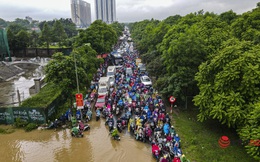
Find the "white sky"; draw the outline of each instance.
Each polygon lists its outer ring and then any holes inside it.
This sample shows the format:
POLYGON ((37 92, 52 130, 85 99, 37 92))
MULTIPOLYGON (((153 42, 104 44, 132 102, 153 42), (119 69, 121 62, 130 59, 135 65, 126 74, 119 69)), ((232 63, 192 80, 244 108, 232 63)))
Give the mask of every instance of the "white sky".
MULTIPOLYGON (((116 8, 117 20, 120 22, 128 22, 139 21, 152 18, 160 20, 167 18, 168 16, 172 16, 178 14, 183 16, 192 12, 196 12, 202 9, 206 12, 206 11, 213 12, 219 14, 231 10, 231 9, 238 14, 240 14, 251 10, 256 7, 256 5, 259 0, 116 0, 116 8)), ((71 18, 70 9, 70 0, 0 0, 0 18, 5 20, 12 21, 16 18, 25 18, 25 16, 29 16, 36 20, 50 20, 62 18, 71 18)), ((91 3, 92 21, 96 20, 95 19, 94 4, 94 0, 84 0, 87 2, 91 3)))

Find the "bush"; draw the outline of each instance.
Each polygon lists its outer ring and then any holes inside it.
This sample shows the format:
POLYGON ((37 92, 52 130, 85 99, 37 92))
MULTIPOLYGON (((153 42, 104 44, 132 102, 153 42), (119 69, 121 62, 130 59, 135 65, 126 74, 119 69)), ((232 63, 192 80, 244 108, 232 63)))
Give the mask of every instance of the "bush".
POLYGON ((23 120, 19 117, 17 118, 16 119, 16 120, 14 124, 14 126, 18 128, 24 127, 29 123, 27 121, 23 120))
POLYGON ((38 126, 38 125, 34 123, 30 123, 25 127, 25 131, 28 132, 33 130, 37 128, 38 126))

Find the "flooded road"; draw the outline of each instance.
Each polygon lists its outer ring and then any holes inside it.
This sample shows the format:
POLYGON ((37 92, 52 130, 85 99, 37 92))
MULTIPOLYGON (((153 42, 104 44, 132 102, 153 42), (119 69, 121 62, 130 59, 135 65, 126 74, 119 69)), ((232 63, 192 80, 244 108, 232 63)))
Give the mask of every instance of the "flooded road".
POLYGON ((157 161, 152 156, 151 151, 151 147, 149 144, 137 141, 125 129, 120 135, 122 140, 118 141, 113 140, 109 135, 108 129, 105 125, 104 119, 102 119, 97 122, 93 118, 90 124, 91 129, 84 133, 84 138, 79 138, 71 137, 70 133, 70 129, 62 129, 57 131, 51 130, 36 130, 28 133, 23 130, 17 130, 13 133, 4 135, 0 134, 1 143, 0 144, 0 161, 5 162, 56 162, 60 161, 65 162, 105 162, 153 162, 157 161))

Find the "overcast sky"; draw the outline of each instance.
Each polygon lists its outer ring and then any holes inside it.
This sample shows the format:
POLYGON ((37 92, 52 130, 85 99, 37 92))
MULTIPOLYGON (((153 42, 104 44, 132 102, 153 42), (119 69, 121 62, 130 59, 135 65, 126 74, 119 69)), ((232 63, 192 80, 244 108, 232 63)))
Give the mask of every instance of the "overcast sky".
MULTIPOLYGON (((178 14, 183 16, 192 12, 196 12, 202 9, 206 12, 206 11, 213 12, 219 14, 231 10, 239 14, 249 11, 256 7, 256 5, 259 0, 116 0, 116 8, 117 20, 120 22, 131 22, 154 18, 155 19, 162 20, 170 16, 178 14)), ((70 9, 70 0, 0 0, 0 18, 5 20, 12 21, 16 18, 20 18, 24 19, 26 15, 29 16, 36 20, 50 20, 62 18, 71 18, 70 9)), ((84 0, 87 2, 91 3, 92 21, 96 20, 95 19, 94 4, 94 0, 84 0)))

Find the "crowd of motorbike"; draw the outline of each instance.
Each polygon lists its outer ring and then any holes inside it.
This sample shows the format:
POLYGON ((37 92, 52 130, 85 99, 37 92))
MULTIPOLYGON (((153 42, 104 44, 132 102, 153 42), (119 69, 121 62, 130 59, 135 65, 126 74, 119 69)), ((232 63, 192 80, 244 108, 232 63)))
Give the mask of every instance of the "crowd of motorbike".
MULTIPOLYGON (((181 141, 172 124, 170 115, 167 113, 166 108, 160 95, 154 90, 152 86, 146 86, 140 81, 141 76, 148 75, 147 71, 140 71, 135 61, 138 56, 138 52, 136 51, 132 53, 128 52, 123 53, 124 62, 121 62, 121 66, 116 66, 115 82, 114 86, 111 86, 105 100, 105 106, 101 108, 95 108, 96 120, 99 120, 101 116, 106 120, 105 124, 106 124, 110 132, 112 138, 116 140, 120 140, 120 133, 125 129, 131 133, 136 140, 151 144, 152 150, 152 154, 158 161, 165 162, 181 162, 188 161, 181 151, 181 141), (126 69, 130 68, 132 69, 132 74, 126 73, 126 69)), ((92 113, 91 102, 93 102, 98 95, 97 92, 99 78, 106 75, 106 69, 111 63, 108 58, 100 66, 97 73, 94 77, 90 88, 90 92, 85 99, 84 114, 86 123, 87 122, 92 119, 92 113)), ((84 131, 84 125, 81 124, 81 131, 84 131)), ((73 135, 77 136, 78 131, 73 135)))
POLYGON ((151 144, 151 151, 154 158, 161 162, 189 162, 189 161, 182 152, 181 147, 181 141, 172 124, 171 123, 171 115, 167 113, 166 108, 161 96, 153 89, 152 85, 146 85, 140 80, 144 76, 148 76, 147 72, 140 69, 135 61, 139 57, 137 51, 131 52, 127 51, 122 54, 123 60, 120 64, 116 66, 116 72, 114 76, 114 84, 110 88, 105 98, 105 103, 103 107, 99 108, 93 106, 97 100, 98 96, 99 81, 100 77, 106 76, 107 67, 112 64, 111 60, 108 58, 104 59, 104 63, 101 64, 91 83, 89 90, 84 100, 84 109, 77 110, 75 116, 70 109, 58 119, 51 123, 48 128, 55 128, 66 123, 66 121, 71 122, 72 129, 70 134, 74 137, 83 137, 83 132, 89 130, 91 126, 87 123, 93 118, 93 113, 95 113, 96 121, 100 120, 101 117, 105 119, 105 123, 111 135, 112 139, 120 141, 120 133, 123 131, 129 131, 137 141, 151 144), (132 73, 127 72, 130 68, 132 73))

